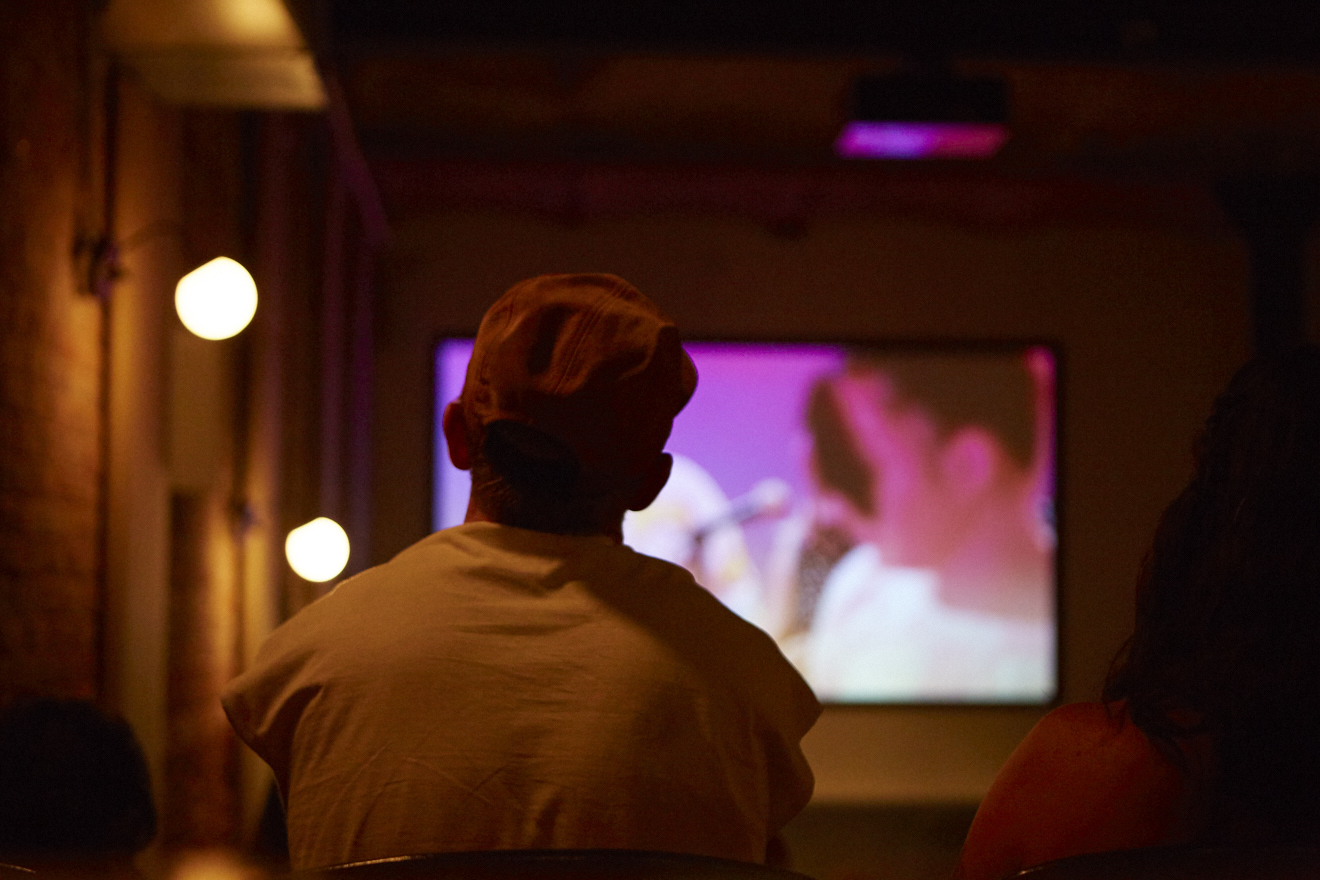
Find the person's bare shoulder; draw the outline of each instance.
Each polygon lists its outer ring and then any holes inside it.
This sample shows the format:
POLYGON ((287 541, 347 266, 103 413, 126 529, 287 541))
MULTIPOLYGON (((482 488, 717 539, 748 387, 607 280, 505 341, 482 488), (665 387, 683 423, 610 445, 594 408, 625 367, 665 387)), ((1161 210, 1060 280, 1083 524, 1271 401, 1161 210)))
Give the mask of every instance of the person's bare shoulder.
POLYGON ((1123 709, 1094 702, 1065 705, 1046 715, 1015 750, 997 776, 978 811, 965 843, 958 876, 967 880, 986 880, 1005 877, 1031 865, 1086 852, 1154 845, 1165 842, 1185 825, 1186 785, 1178 768, 1150 744, 1146 736, 1127 719, 1123 709))

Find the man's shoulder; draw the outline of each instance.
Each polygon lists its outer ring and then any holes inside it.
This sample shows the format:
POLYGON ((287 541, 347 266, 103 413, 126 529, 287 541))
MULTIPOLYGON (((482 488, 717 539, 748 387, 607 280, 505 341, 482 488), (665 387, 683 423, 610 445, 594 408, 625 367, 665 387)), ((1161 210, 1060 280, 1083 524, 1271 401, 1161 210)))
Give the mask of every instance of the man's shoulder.
POLYGON ((686 568, 639 552, 603 536, 565 536, 488 523, 470 523, 433 533, 400 552, 392 560, 350 578, 285 625, 291 638, 324 642, 325 628, 361 630, 366 617, 397 616, 444 605, 450 611, 466 607, 474 614, 488 613, 497 594, 504 614, 585 614, 594 619, 627 622, 626 630, 719 679, 753 678, 764 682, 800 678, 767 633, 735 614, 697 582, 686 568))
POLYGON ((400 587, 418 578, 426 567, 434 568, 438 559, 453 551, 454 536, 436 532, 402 550, 388 561, 368 568, 337 583, 326 592, 303 607, 276 628, 268 639, 265 650, 305 643, 309 648, 319 645, 324 631, 342 627, 359 628, 361 624, 388 615, 403 592, 400 587))
POLYGON ((1015 770, 1018 778, 1044 791, 1112 789, 1121 784, 1149 795, 1150 791, 1181 787, 1180 772, 1128 717, 1124 705, 1087 702, 1060 706, 1042 718, 1024 740, 1006 766, 1015 770))
POLYGON ((687 569, 662 560, 636 554, 664 575, 671 587, 669 609, 653 611, 657 616, 664 615, 668 631, 687 648, 692 658, 759 706, 759 710, 767 714, 776 726, 802 734, 813 724, 820 711, 819 703, 799 672, 787 659, 770 635, 731 610, 695 580, 687 569))

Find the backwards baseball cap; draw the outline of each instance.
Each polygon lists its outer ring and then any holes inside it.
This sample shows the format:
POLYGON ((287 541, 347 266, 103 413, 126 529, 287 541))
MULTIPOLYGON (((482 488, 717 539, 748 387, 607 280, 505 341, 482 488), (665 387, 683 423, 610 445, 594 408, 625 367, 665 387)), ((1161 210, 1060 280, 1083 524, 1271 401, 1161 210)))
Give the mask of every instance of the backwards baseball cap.
POLYGON ((534 427, 567 444, 587 470, 618 473, 634 473, 664 449, 674 418, 692 396, 697 382, 696 368, 681 346, 676 326, 650 300, 622 278, 606 274, 544 275, 514 285, 489 309, 480 324, 460 400, 469 424, 483 426, 504 419, 534 427))

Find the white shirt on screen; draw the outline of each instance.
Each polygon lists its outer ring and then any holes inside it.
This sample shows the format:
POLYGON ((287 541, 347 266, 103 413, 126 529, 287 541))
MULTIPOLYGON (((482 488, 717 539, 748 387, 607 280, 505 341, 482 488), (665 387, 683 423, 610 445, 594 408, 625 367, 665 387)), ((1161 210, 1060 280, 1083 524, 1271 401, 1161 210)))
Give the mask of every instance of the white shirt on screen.
POLYGON ((930 570, 885 566, 875 546, 861 543, 842 558, 827 578, 806 643, 806 676, 821 699, 845 702, 1037 702, 1051 698, 1054 690, 1054 642, 1052 625, 950 608, 939 601, 937 576, 930 570))

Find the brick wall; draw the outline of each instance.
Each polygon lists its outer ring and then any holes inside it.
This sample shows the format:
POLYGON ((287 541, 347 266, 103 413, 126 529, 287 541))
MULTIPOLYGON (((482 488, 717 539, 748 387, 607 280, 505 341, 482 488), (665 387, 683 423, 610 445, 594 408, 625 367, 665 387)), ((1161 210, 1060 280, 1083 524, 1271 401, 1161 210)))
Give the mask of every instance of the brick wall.
POLYGON ((114 228, 122 271, 106 307, 85 292, 75 242, 103 232, 107 60, 91 42, 92 0, 0 1, 0 709, 22 696, 94 697, 130 721, 147 755, 163 820, 160 841, 167 850, 235 844, 264 802, 268 776, 248 755, 240 769, 238 747, 217 701, 221 688, 268 633, 283 603, 283 533, 312 506, 316 463, 306 444, 315 434, 316 408, 288 405, 316 392, 317 272, 323 250, 320 189, 326 170, 323 120, 172 107, 161 103, 125 68, 116 80, 114 228), (173 285, 183 273, 220 253, 239 258, 256 271, 262 299, 253 327, 236 340, 209 343, 185 335, 172 310, 173 285), (294 297, 300 321, 281 322, 280 300, 294 297), (252 521, 240 529, 232 508, 246 500, 252 521), (102 419, 102 339, 109 353, 102 419), (285 455, 308 462, 286 472, 285 455))
POLYGON ((82 4, 73 0, 44 0, 40 3, 0 3, 0 250, 0 707, 22 695, 92 696, 96 686, 96 514, 98 475, 98 344, 101 312, 95 299, 78 293, 72 254, 80 211, 86 211, 87 124, 82 4))

